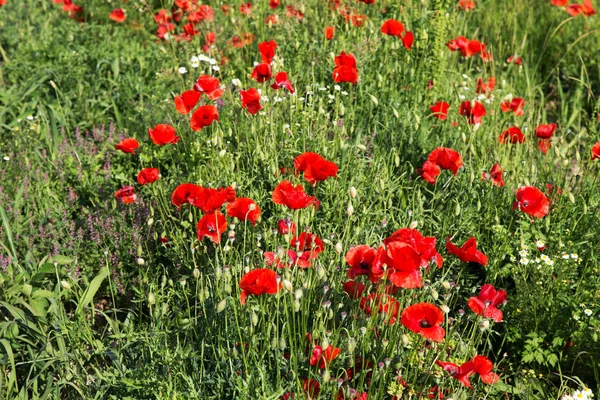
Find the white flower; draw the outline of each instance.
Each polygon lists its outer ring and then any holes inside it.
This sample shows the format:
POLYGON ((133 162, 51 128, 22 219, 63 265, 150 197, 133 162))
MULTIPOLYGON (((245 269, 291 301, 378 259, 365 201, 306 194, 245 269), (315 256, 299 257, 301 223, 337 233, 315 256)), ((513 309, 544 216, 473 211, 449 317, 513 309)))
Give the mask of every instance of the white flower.
POLYGON ((335 96, 330 94, 328 96, 329 99, 334 100, 335 98, 335 96))
POLYGON ((458 98, 462 100, 466 99, 466 96, 461 94, 459 94, 458 98))
POLYGON ((580 319, 579 315, 575 314, 574 313, 573 318, 574 320, 578 321, 580 319))
POLYGON ((199 67, 200 64, 198 60, 196 59, 195 63, 193 60, 191 63, 191 67, 195 69, 199 67))
POLYGON ((9 156, 5 156, 2 158, 6 161, 10 161, 10 157, 9 156))
POLYGON ((212 68, 214 71, 219 71, 220 69, 220 67, 216 65, 213 65, 212 68))
POLYGON ((525 258, 521 258, 520 263, 524 265, 527 265, 530 261, 529 259, 525 258))
POLYGON ((549 258, 546 262, 546 263, 548 266, 552 266, 554 263, 554 261, 550 259, 549 258))
POLYGON ((546 245, 545 244, 544 242, 540 240, 537 240, 535 241, 536 247, 541 248, 542 248, 546 245))
POLYGON ((26 120, 33 121, 34 119, 35 118, 31 115, 30 115, 26 117, 28 119, 26 120))
POLYGON ((547 263, 550 259, 546 254, 542 254, 540 257, 543 261, 547 263))
POLYGON ((283 127, 285 129, 289 129, 290 127, 290 125, 288 124, 284 124, 283 127))
POLYGON ((584 311, 584 315, 585 313, 588 317, 592 315, 593 313, 591 309, 585 309, 584 311))
POLYGON ((578 257, 578 255, 574 253, 573 253, 570 255, 571 259, 577 259, 578 257))
POLYGON ((184 67, 180 67, 178 70, 178 72, 182 75, 186 74, 189 71, 184 67))
POLYGON ((341 87, 340 86, 336 84, 335 86, 334 84, 334 88, 336 91, 340 91, 341 89, 341 87))
POLYGON ((569 254, 568 254, 565 252, 562 253, 562 258, 564 259, 568 259, 570 258, 569 254))
POLYGON ((348 92, 344 91, 342 91, 341 94, 345 96, 349 95, 348 94, 348 92))
POLYGON ((242 85, 241 81, 239 79, 235 78, 236 79, 232 79, 232 83, 234 86, 241 87, 242 85))
POLYGON ((523 249, 524 250, 519 251, 519 255, 522 257, 526 257, 528 254, 527 250, 523 249))

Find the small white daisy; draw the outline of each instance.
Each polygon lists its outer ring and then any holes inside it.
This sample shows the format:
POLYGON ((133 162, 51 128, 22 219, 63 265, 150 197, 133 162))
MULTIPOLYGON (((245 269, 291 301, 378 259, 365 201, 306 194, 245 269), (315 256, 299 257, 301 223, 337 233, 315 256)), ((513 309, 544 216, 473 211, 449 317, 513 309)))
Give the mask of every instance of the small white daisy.
POLYGON ((178 72, 182 75, 186 74, 188 71, 186 67, 180 67, 178 70, 178 72))

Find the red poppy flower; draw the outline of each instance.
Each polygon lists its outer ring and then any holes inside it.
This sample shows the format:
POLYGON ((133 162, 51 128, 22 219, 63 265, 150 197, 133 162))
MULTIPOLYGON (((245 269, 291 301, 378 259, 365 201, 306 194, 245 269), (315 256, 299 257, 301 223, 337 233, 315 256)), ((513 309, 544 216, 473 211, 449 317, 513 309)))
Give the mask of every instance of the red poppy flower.
POLYGON ((513 143, 524 143, 526 138, 519 127, 513 126, 506 130, 500 135, 499 140, 502 145, 508 142, 513 143))
POLYGON ((449 362, 445 362, 437 360, 436 364, 441 367, 453 377, 463 384, 465 386, 471 388, 472 386, 469 380, 470 376, 471 376, 475 373, 473 361, 466 362, 459 366, 456 364, 449 362))
POLYGON ((240 91, 240 95, 242 103, 242 107, 247 109, 249 113, 253 115, 259 112, 262 108, 260 101, 261 97, 257 90, 253 88, 248 89, 250 90, 244 91, 245 90, 240 91))
POLYGON ((510 101, 507 100, 500 103, 501 109, 504 112, 508 112, 512 111, 513 112, 515 116, 520 116, 524 115, 524 110, 522 109, 525 105, 525 100, 522 98, 514 98, 510 101))
POLYGON ((333 36, 334 36, 335 28, 332 26, 327 26, 324 30, 324 34, 327 40, 332 40, 333 36))
POLYGON ((327 367, 340 353, 340 349, 331 345, 330 345, 323 351, 322 347, 317 345, 313 350, 312 354, 309 361, 311 366, 318 366, 318 368, 323 369, 327 367))
POLYGON ((301 11, 290 5, 286 6, 286 15, 290 18, 294 18, 300 20, 304 18, 304 14, 301 11))
POLYGON ((239 283, 240 289, 241 289, 240 300, 242 305, 246 305, 246 299, 248 295, 252 295, 256 296, 264 294, 277 294, 281 287, 280 279, 275 271, 268 269, 255 269, 243 275, 239 283))
POLYGON ((546 196, 537 188, 530 186, 522 186, 517 189, 516 194, 517 201, 513 205, 513 209, 519 208, 523 212, 536 218, 541 218, 548 214, 549 210, 549 202, 546 196))
POLYGON ((158 25, 162 25, 170 22, 171 18, 169 14, 169 11, 165 9, 160 9, 154 16, 155 21, 158 25))
POLYGON ((197 234, 198 240, 202 241, 206 236, 218 245, 221 241, 221 236, 226 230, 228 225, 225 217, 220 211, 216 211, 213 213, 207 214, 198 222, 197 227, 197 234))
POLYGON ((109 14, 109 18, 114 21, 120 23, 124 22, 126 19, 126 17, 125 13, 123 9, 118 8, 116 9, 115 9, 109 14))
POLYGON ((375 260, 373 262, 369 278, 374 284, 387 274, 387 278, 394 286, 407 289, 418 288, 422 287, 422 276, 420 271, 421 261, 421 257, 417 251, 410 245, 406 243, 398 241, 390 242, 385 249, 383 246, 378 249, 375 260))
POLYGON ((486 110, 483 104, 477 101, 469 102, 471 101, 465 101, 461 103, 458 111, 459 115, 465 116, 469 124, 477 124, 481 123, 481 118, 486 115, 486 110))
POLYGON ((256 65, 250 77, 260 83, 262 83, 268 81, 272 78, 272 73, 271 69, 270 64, 265 63, 261 63, 261 64, 256 65))
POLYGON ((463 165, 463 161, 461 155, 456 151, 452 149, 443 147, 438 147, 432 151, 428 157, 428 161, 434 163, 438 165, 443 169, 452 171, 452 172, 455 177, 458 171, 463 165))
POLYGON ((312 205, 315 205, 317 202, 316 198, 305 193, 304 188, 300 185, 294 186, 290 181, 284 180, 274 190, 272 194, 272 199, 275 204, 283 205, 293 210, 305 208, 312 205))
POLYGON ((194 91, 200 98, 200 94, 205 93, 210 100, 215 100, 221 97, 224 91, 220 87, 220 83, 218 79, 214 77, 205 75, 199 77, 194 85, 194 91))
POLYGON ((176 96, 174 99, 176 109, 179 113, 183 115, 187 114, 195 107, 198 102, 201 94, 193 90, 182 92, 181 96, 176 96))
POLYGON ((440 120, 446 120, 448 115, 448 111, 450 106, 447 102, 442 101, 438 101, 435 105, 430 106, 430 109, 434 116, 440 120))
POLYGON ((254 226, 258 218, 260 217, 261 211, 260 207, 252 199, 246 198, 236 198, 234 202, 228 204, 226 208, 227 213, 230 217, 234 217, 241 221, 250 221, 254 226))
POLYGON ((503 318, 503 312, 496 307, 503 303, 507 300, 507 293, 503 290, 497 290, 490 284, 484 284, 482 287, 478 296, 471 297, 468 301, 468 305, 475 313, 484 317, 492 319, 496 322, 501 322, 503 318))
POLYGON ((302 383, 302 388, 304 392, 308 397, 308 399, 317 399, 319 395, 320 389, 320 384, 317 380, 310 378, 305 378, 302 383))
POLYGON ((296 266, 303 269, 309 268, 312 266, 311 259, 317 257, 310 251, 300 253, 293 250, 287 250, 289 251, 268 252, 264 252, 263 256, 267 265, 274 266, 279 269, 288 268, 292 268, 296 266))
POLYGON ((435 163, 426 160, 422 167, 422 168, 417 169, 417 173, 427 182, 432 184, 436 184, 437 177, 441 172, 441 168, 435 163))
POLYGON ((444 316, 442 310, 432 304, 424 302, 412 305, 408 307, 402 312, 401 323, 410 330, 421 335, 427 339, 439 342, 443 341, 445 334, 445 330, 440 326, 444 321, 444 316))
POLYGON ((249 3, 245 3, 241 4, 239 8, 241 14, 248 15, 248 16, 252 14, 252 3, 248 2, 249 3))
POLYGON ((535 134, 537 138, 544 139, 550 139, 553 135, 555 132, 557 125, 553 123, 551 124, 542 124, 538 126, 535 130, 535 134))
POLYGON ((7 4, 8 0, 0 0, 0 7, 1 7, 7 4))
POLYGON ((355 281, 348 281, 343 284, 343 290, 348 294, 351 299, 357 299, 361 297, 363 292, 364 292, 365 286, 365 285, 359 282, 355 281))
POLYGON ((115 150, 119 150, 125 153, 128 153, 135 154, 135 150, 140 147, 139 146, 139 142, 134 138, 127 138, 116 144, 114 146, 115 150))
POLYGON ((462 36, 460 36, 450 41, 445 45, 452 51, 460 50, 462 56, 467 57, 472 57, 472 56, 485 51, 485 45, 477 40, 470 40, 462 36))
POLYGON ((358 83, 358 72, 356 68, 356 60, 353 54, 347 54, 342 51, 339 55, 335 57, 335 67, 332 75, 332 79, 337 83, 342 82, 349 82, 355 85, 358 83))
POLYGON ((537 148, 545 155, 551 146, 551 141, 548 139, 539 139, 537 142, 537 148))
POLYGON ((482 78, 478 78, 476 92, 479 94, 486 94, 493 91, 495 87, 496 81, 495 77, 490 77, 487 82, 487 83, 484 82, 482 78))
POLYGON ((207 126, 210 126, 215 120, 219 122, 219 117, 217 108, 212 105, 204 105, 197 108, 192 115, 190 122, 190 126, 194 131, 198 131, 207 126))
POLYGON ((466 241, 464 245, 460 248, 454 244, 449 241, 446 242, 446 247, 449 253, 457 257, 464 262, 472 262, 480 264, 483 266, 486 266, 489 258, 480 251, 476 249, 477 242, 475 238, 472 237, 466 241))
POLYGON ((459 0, 457 8, 467 11, 474 9, 475 9, 476 5, 474 1, 472 0, 459 0))
POLYGON ((165 124, 158 124, 152 129, 148 128, 148 134, 152 141, 157 145, 162 146, 166 144, 175 144, 179 141, 180 137, 176 136, 176 130, 172 126, 165 124))
POLYGON ((600 157, 600 142, 598 142, 592 146, 591 152, 592 156, 591 155, 591 160, 599 159, 600 157))
POLYGON ((405 35, 402 37, 402 41, 404 46, 407 50, 410 50, 412 47, 414 40, 414 35, 412 32, 408 31, 407 31, 405 35))
POLYGON ((518 55, 510 55, 506 60, 507 63, 509 64, 513 63, 517 65, 522 65, 522 58, 517 56, 518 55))
POLYGON ((296 224, 294 223, 290 220, 283 220, 283 219, 278 221, 278 231, 280 235, 285 235, 289 233, 295 234, 296 230, 296 224))
POLYGON ((401 22, 394 19, 391 19, 384 22, 380 29, 380 31, 384 34, 397 37, 401 37, 403 32, 404 32, 404 26, 401 22))
POLYGON ((443 259, 436 249, 436 237, 425 237, 417 229, 401 228, 388 237, 383 240, 383 243, 387 245, 393 242, 401 242, 409 245, 421 256, 421 267, 428 267, 430 262, 435 262, 440 269, 443 265, 443 259))
POLYGON ((591 0, 584 0, 582 4, 572 4, 566 7, 566 11, 573 17, 579 15, 583 15, 587 17, 594 15, 597 13, 592 4, 591 0))
POLYGON ((299 237, 294 236, 290 242, 290 246, 297 251, 304 252, 311 252, 311 257, 314 258, 320 253, 324 250, 324 245, 321 239, 315 234, 304 232, 302 232, 299 237))
POLYGON ((188 199, 189 204, 201 209, 204 213, 211 213, 221 208, 226 203, 230 203, 235 201, 236 195, 235 190, 231 187, 215 189, 211 188, 202 188, 194 197, 190 196, 188 199))
POLYGON ((567 5, 568 4, 568 0, 551 0, 551 4, 558 7, 562 7, 567 5))
POLYGON ((376 256, 377 250, 365 245, 358 245, 360 246, 353 247, 349 249, 345 256, 345 261, 349 264, 350 268, 347 272, 347 277, 354 280, 357 276, 364 275, 368 276, 371 272, 371 268, 376 256))
POLYGON ((185 183, 180 185, 173 191, 171 199, 173 205, 179 208, 184 204, 189 203, 194 199, 199 197, 203 190, 201 186, 189 183, 185 183))
POLYGON ((386 321, 390 324, 396 323, 400 305, 398 301, 393 297, 387 294, 371 293, 367 296, 361 298, 359 306, 367 315, 372 315, 376 313, 381 314, 385 314, 386 321))
POLYGON ((323 157, 315 153, 309 152, 305 152, 294 159, 294 167, 299 171, 304 173, 304 178, 314 186, 317 181, 323 181, 330 177, 335 177, 338 172, 338 168, 336 164, 323 158, 323 157))
POLYGON ((492 184, 495 186, 499 187, 503 187, 505 183, 504 184, 503 175, 503 171, 500 167, 498 163, 496 162, 493 166, 489 173, 485 172, 482 173, 482 179, 485 180, 491 180, 492 184))
POLYGON ((266 64, 270 64, 272 61, 274 57, 277 46, 276 42, 273 40, 268 41, 262 42, 258 44, 258 49, 261 55, 262 61, 262 62, 266 64))
POLYGON ((144 185, 155 182, 160 178, 160 172, 158 169, 154 168, 146 168, 144 169, 143 169, 138 173, 137 180, 140 185, 144 185))
POLYGON ((269 3, 269 7, 273 9, 276 9, 280 4, 280 0, 270 0, 269 3))
POLYGON ((292 84, 288 79, 288 74, 285 72, 279 72, 275 77, 275 83, 271 85, 271 88, 275 89, 275 90, 283 88, 287 89, 291 94, 293 94, 295 90, 292 84))
POLYGON ((493 367, 493 364, 487 357, 478 355, 471 360, 473 364, 474 371, 478 374, 483 382, 490 385, 495 383, 499 380, 499 376, 492 371, 493 367))
POLYGON ((134 192, 134 188, 131 186, 126 186, 116 191, 115 196, 120 201, 125 204, 129 204, 134 202, 135 201, 137 197, 134 192))

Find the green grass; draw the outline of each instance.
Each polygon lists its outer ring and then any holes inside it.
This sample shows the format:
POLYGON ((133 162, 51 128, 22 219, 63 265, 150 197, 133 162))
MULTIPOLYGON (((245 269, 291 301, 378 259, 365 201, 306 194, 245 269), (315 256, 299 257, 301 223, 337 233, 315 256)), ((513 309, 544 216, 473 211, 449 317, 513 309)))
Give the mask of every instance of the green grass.
POLYGON ((274 11, 257 1, 249 18, 240 14, 235 2, 232 14, 223 14, 220 3, 212 3, 216 20, 199 25, 202 34, 189 41, 158 41, 153 14, 168 2, 82 0, 85 23, 76 22, 49 0, 10 0, 0 10, 0 154, 0 322, 0 396, 7 399, 45 398, 162 399, 279 398, 288 391, 303 399, 302 381, 307 377, 321 382, 320 399, 336 398, 338 391, 368 392, 369 399, 421 398, 436 385, 451 399, 555 399, 589 385, 597 396, 600 380, 598 214, 598 161, 590 161, 590 148, 599 140, 600 42, 598 16, 573 18, 547 1, 478 1, 475 11, 458 11, 453 0, 347 3, 368 18, 362 27, 354 27, 322 2, 286 3, 274 11), (393 296, 403 308, 422 301, 448 307, 443 343, 428 343, 398 322, 391 325, 365 313, 342 289, 348 267, 343 257, 352 245, 379 246, 393 231, 411 226, 436 239, 445 266, 423 271, 426 288, 403 289, 393 296), (196 238, 196 225, 204 213, 186 204, 179 212, 171 203, 171 192, 185 181, 213 188, 235 185, 237 196, 255 199, 263 212, 256 226, 228 218, 233 241, 218 245, 196 238), (239 280, 248 269, 267 268, 261 252, 288 248, 289 239, 277 234, 277 221, 287 217, 325 240, 325 249, 308 269, 276 270, 294 289, 273 295, 249 296, 247 306, 241 306, 239 280), (225 86, 219 122, 196 133, 189 128, 189 117, 177 114, 172 97, 190 89, 200 74, 213 74, 225 86), (259 61, 258 42, 276 40, 277 69, 286 71, 298 92, 292 96, 250 79, 254 61, 259 61), (462 363, 477 354, 489 356, 501 381, 490 386, 473 377, 473 390, 466 389, 434 363, 438 360, 462 363), (311 187, 300 177, 280 173, 280 167, 292 168, 294 158, 305 151, 316 152, 340 166, 338 176, 311 187), (503 322, 489 325, 466 305, 486 282, 509 292, 503 322), (443 145, 461 153, 465 164, 455 177, 443 170, 435 186, 427 183, 416 173, 432 150, 443 145), (554 185, 549 216, 535 220, 512 208, 517 187, 531 184, 545 191, 548 183, 554 185), (456 113, 461 102, 475 98, 476 78, 492 76, 498 81, 481 126, 477 130, 456 113), (272 190, 287 178, 319 198, 321 206, 293 212, 271 201, 272 190), (474 236, 489 259, 487 268, 466 264, 446 252, 444 244, 449 237, 457 245, 474 236), (492 63, 450 52, 444 44, 458 35, 483 41, 494 54, 492 63), (332 82, 333 57, 343 51, 355 54, 360 81, 357 85, 332 82), (309 332, 321 345, 325 340, 342 350, 325 371, 309 365, 313 346, 304 335, 309 332), (256 116, 243 109, 233 79, 240 79, 243 89, 260 88, 270 99, 256 116), (417 37, 410 52, 396 39, 379 33, 382 22, 392 17, 403 22, 417 37), (193 69, 189 57, 200 54, 207 31, 216 32, 217 42, 209 56, 229 60, 215 72, 207 62, 193 69), (177 145, 154 146, 146 131, 160 123, 172 124, 181 138, 177 145), (546 156, 537 149, 533 130, 542 122, 559 125, 546 156), (526 99, 523 117, 500 112, 500 100, 511 94, 526 99), (497 137, 512 124, 522 128, 527 140, 524 144, 501 145, 497 137), (505 187, 497 188, 480 178, 497 161, 505 171, 505 187), (135 156, 114 151, 113 145, 125 137, 136 137, 142 145, 135 156), (160 168, 161 180, 146 186, 136 185, 137 172, 146 167, 160 168), (139 200, 129 205, 118 204, 113 193, 125 185, 133 185, 139 200), (451 103, 448 121, 434 119, 428 107, 440 99, 451 103), (245 31, 257 35, 252 44, 234 50, 227 41, 245 31), (117 5, 127 9, 128 21, 118 25, 106 17, 117 5), (346 371, 359 365, 357 355, 373 366, 348 382, 346 371), (536 239, 544 242, 553 265, 537 261, 536 239), (304 11, 301 22, 285 17, 286 4, 304 11), (337 27, 333 41, 327 41, 322 33, 327 24, 337 27), (282 24, 265 26, 265 16, 279 13, 282 24), (523 66, 504 63, 515 52, 523 58, 523 66))

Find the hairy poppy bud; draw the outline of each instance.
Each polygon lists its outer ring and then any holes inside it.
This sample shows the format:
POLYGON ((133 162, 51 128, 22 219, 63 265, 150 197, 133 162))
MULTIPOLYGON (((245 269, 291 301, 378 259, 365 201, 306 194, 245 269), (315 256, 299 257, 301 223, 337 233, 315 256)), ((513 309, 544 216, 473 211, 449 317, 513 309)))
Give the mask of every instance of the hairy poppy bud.
POLYGON ((354 212, 354 208, 352 204, 350 202, 347 209, 347 214, 348 216, 352 216, 354 212))
POLYGON ((149 305, 154 305, 156 301, 155 298, 154 294, 151 291, 148 295, 148 301, 149 305))
POLYGON ((449 307, 447 305, 443 305, 439 308, 446 314, 448 314, 450 311, 449 307))
POLYGON ((350 187, 349 193, 352 199, 355 199, 357 195, 357 189, 354 187, 350 187))
POLYGON ((251 322, 253 326, 256 326, 258 323, 258 319, 259 319, 257 314, 254 311, 251 316, 251 322))
POLYGON ((216 309, 217 313, 221 313, 226 307, 227 303, 226 299, 222 299, 217 305, 217 307, 216 309))
POLYGON ((335 246, 335 250, 338 254, 342 253, 343 249, 343 247, 341 243, 339 242, 337 242, 335 246))
POLYGON ((199 278, 200 274, 200 272, 198 268, 194 268, 193 273, 194 278, 197 279, 199 278))
POLYGON ((145 260, 143 258, 139 257, 136 259, 136 263, 141 266, 142 265, 146 264, 145 263, 145 260))
POLYGON ((322 379, 323 377, 323 382, 327 382, 326 383, 330 381, 330 374, 328 369, 325 369, 323 372, 322 379))
POLYGON ((69 290, 71 289, 71 287, 69 283, 67 281, 63 280, 61 281, 61 285, 64 289, 69 290))

